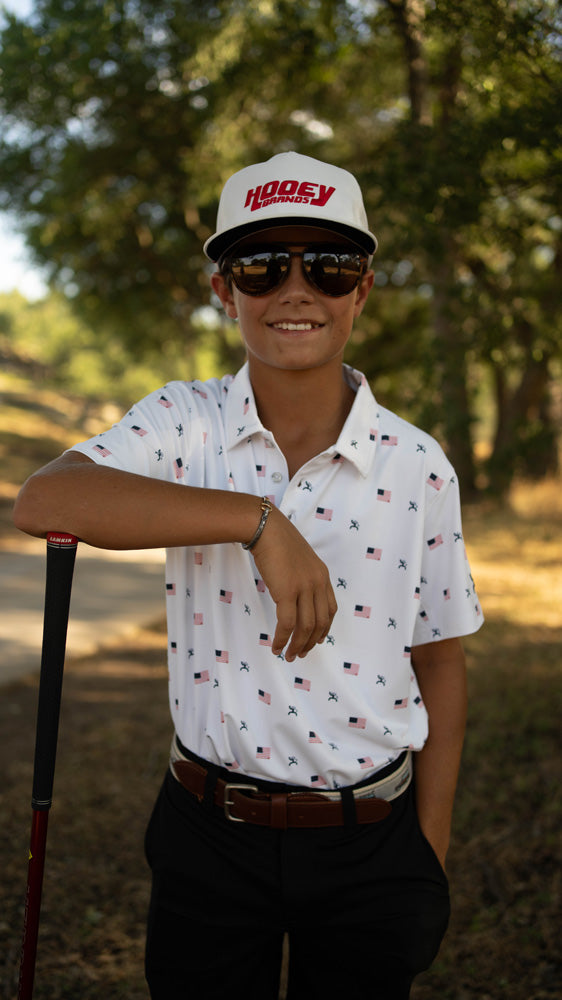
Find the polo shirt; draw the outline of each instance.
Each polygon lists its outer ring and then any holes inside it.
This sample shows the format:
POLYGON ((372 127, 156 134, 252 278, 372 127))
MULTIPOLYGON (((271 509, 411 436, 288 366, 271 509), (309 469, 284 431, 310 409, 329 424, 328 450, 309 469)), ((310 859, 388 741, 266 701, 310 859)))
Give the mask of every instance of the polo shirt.
POLYGON ((144 399, 110 429, 75 448, 101 464, 179 484, 266 496, 289 518, 328 566, 338 605, 328 638, 303 658, 290 663, 270 650, 276 625, 275 606, 249 552, 238 543, 172 548, 167 551, 165 580, 168 628, 169 702, 175 729, 182 743, 202 757, 239 773, 311 788, 336 788, 361 781, 408 749, 420 750, 428 734, 428 719, 411 662, 412 646, 473 633, 483 620, 466 555, 462 532, 458 485, 454 470, 436 440, 377 403, 363 375, 345 366, 345 376, 357 395, 338 440, 289 478, 286 461, 271 432, 260 422, 246 365, 235 375, 206 381, 172 382, 144 399))

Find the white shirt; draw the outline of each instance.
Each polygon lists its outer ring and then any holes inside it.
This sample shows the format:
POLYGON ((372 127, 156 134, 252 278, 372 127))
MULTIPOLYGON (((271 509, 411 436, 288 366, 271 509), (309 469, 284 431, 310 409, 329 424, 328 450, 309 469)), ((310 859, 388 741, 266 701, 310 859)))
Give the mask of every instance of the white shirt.
POLYGON ((246 365, 237 375, 194 383, 173 382, 144 399, 111 429, 76 448, 100 463, 180 484, 266 495, 288 516, 329 567, 338 607, 327 641, 291 664, 270 652, 276 624, 275 607, 250 555, 239 543, 169 549, 166 566, 170 709, 180 741, 203 758, 248 775, 310 787, 334 788, 359 782, 409 748, 420 750, 427 736, 427 715, 411 665, 412 646, 473 633, 483 622, 463 543, 457 481, 452 467, 435 439, 378 405, 363 375, 346 367, 346 377, 358 392, 337 443, 305 464, 290 481, 284 456, 258 415, 246 365))

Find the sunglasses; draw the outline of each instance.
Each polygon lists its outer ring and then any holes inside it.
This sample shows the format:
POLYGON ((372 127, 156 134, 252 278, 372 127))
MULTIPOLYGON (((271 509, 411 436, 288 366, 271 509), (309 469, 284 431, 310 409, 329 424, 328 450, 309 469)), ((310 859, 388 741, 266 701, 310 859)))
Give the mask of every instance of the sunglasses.
POLYGON ((292 251, 283 247, 237 253, 226 256, 221 263, 221 271, 226 275, 230 275, 237 288, 246 295, 258 297, 268 294, 281 286, 289 274, 292 258, 301 258, 304 277, 312 286, 323 294, 333 297, 346 296, 358 286, 366 270, 367 256, 359 250, 334 248, 311 248, 300 251, 292 251))

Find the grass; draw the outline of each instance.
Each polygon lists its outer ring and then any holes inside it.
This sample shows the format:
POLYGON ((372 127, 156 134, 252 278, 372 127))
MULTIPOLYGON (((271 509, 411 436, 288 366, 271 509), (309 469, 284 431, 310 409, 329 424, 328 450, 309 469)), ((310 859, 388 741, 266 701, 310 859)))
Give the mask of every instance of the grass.
MULTIPOLYGON (((562 759, 560 743, 562 681, 562 501, 559 481, 541 484, 517 484, 506 506, 476 505, 465 510, 465 538, 473 572, 487 620, 483 630, 466 640, 470 701, 469 720, 448 865, 453 901, 451 926, 435 965, 414 985, 412 1000, 551 1000, 562 995, 562 972, 559 943, 562 884, 562 759)), ((169 735, 164 626, 139 632, 128 648, 70 661, 66 669, 53 807, 51 813, 35 992, 38 1000, 148 1000, 142 970, 148 882, 142 851, 144 828, 166 764, 169 735)), ((15 1000, 27 865, 37 681, 33 676, 3 689, 0 704, 1 745, 0 826, 0 1000, 15 1000)), ((30 409, 28 386, 4 381, 1 407, 4 517, 0 509, 0 537, 17 539, 6 515, 19 481, 72 440, 85 417, 79 402, 40 395, 30 409)), ((88 413, 87 419, 102 419, 104 414, 88 413)))

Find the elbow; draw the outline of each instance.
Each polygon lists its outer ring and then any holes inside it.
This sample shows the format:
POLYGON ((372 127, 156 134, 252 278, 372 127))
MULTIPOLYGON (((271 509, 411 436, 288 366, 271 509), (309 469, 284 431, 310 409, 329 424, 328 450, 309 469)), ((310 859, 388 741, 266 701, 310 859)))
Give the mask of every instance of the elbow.
POLYGON ((12 521, 16 528, 23 532, 36 537, 45 537, 47 532, 43 524, 41 515, 42 505, 38 493, 36 480, 38 475, 35 473, 25 482, 16 499, 12 513, 12 521))

